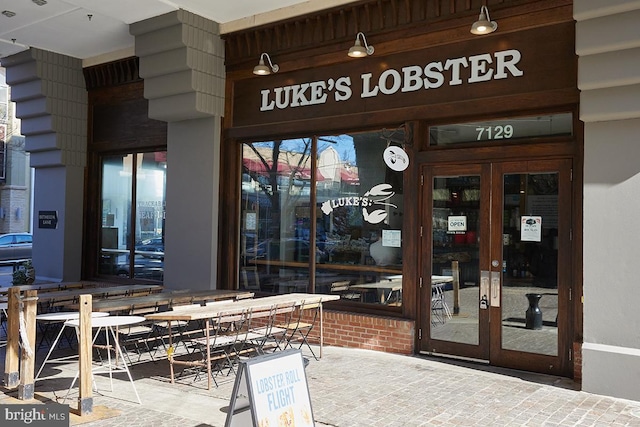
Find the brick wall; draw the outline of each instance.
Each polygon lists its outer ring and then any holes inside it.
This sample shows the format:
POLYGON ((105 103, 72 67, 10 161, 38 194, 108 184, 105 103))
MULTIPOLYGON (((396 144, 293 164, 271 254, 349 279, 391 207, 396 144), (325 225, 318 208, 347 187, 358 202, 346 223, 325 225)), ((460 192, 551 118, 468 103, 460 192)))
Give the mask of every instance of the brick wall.
POLYGON ((581 382, 582 378, 582 343, 578 342, 573 342, 573 364, 574 368, 573 373, 574 377, 572 378, 577 382, 581 382))
MULTIPOLYGON (((415 321, 390 317, 335 311, 323 310, 324 332, 324 344, 343 347, 368 349, 400 354, 414 354, 415 321)), ((314 328, 317 332, 310 335, 310 342, 319 343, 319 328, 314 328)))
POLYGON ((4 217, 0 217, 0 234, 15 232, 23 232, 29 230, 28 223, 28 217, 29 195, 28 188, 24 186, 9 185, 5 185, 0 188, 0 205, 3 209, 4 217), (18 207, 20 210, 20 215, 16 215, 18 207))

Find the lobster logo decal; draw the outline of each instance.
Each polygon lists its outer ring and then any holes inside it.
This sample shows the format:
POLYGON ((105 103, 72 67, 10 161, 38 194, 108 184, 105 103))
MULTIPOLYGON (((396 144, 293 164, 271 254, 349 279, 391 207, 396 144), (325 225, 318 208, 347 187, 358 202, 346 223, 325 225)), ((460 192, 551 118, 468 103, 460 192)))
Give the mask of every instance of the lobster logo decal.
POLYGON ((371 211, 368 210, 378 206, 389 206, 397 209, 397 206, 387 201, 395 195, 390 184, 378 184, 365 193, 362 197, 345 197, 337 199, 325 201, 321 207, 324 214, 329 215, 335 209, 339 207, 350 206, 362 206, 363 219, 370 224, 378 224, 385 220, 389 213, 383 209, 375 209, 371 211))

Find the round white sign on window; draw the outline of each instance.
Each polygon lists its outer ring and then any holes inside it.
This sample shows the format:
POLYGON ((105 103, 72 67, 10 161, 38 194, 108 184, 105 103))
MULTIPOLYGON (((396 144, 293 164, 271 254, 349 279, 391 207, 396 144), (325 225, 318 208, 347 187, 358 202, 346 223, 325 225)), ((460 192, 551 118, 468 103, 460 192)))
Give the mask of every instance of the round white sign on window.
POLYGON ((407 154, 401 147, 397 146, 388 146, 383 153, 383 158, 385 162, 388 167, 395 171, 404 171, 409 165, 409 159, 407 154))

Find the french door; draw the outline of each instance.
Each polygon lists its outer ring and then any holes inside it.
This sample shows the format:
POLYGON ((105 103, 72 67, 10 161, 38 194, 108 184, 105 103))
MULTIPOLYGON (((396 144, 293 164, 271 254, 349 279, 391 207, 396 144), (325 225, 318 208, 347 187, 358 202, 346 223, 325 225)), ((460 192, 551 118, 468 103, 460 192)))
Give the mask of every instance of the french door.
POLYGON ((494 365, 562 375, 570 375, 571 321, 571 160, 543 160, 531 161, 449 165, 422 165, 423 191, 422 285, 420 289, 420 347, 422 352, 485 360, 494 365))

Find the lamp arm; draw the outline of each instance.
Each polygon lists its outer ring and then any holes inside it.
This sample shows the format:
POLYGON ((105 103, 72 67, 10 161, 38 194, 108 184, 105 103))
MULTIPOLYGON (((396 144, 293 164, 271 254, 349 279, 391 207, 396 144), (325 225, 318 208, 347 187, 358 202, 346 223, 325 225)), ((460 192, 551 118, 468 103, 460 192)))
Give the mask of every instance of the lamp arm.
POLYGON ((365 36, 363 32, 358 32, 356 38, 357 41, 359 39, 357 38, 362 38, 362 41, 364 46, 366 50, 369 55, 373 54, 374 50, 374 47, 369 45, 368 44, 365 36))
POLYGON ((491 22, 491 17, 490 19, 489 11, 486 5, 482 5, 481 8, 481 14, 483 10, 484 11, 486 18, 487 21, 490 22, 491 22))
POLYGON ((273 71, 274 73, 278 71, 279 70, 279 66, 277 64, 273 64, 273 63, 268 53, 264 52, 263 52, 260 59, 263 61, 266 56, 267 62, 268 62, 270 67, 273 71))

